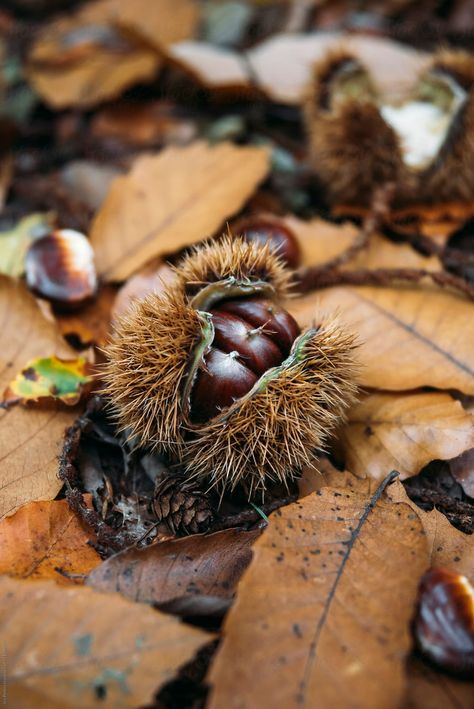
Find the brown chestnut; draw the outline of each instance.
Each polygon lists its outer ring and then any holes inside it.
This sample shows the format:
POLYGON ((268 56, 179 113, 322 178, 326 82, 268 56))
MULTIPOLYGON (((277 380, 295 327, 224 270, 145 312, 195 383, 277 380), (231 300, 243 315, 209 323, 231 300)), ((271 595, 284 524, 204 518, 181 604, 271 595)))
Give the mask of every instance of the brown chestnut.
POLYGON ((292 230, 281 220, 268 215, 264 215, 241 219, 232 226, 233 234, 244 237, 246 241, 259 243, 263 245, 269 243, 272 249, 282 260, 286 265, 292 268, 296 268, 299 264, 300 260, 300 248, 296 237, 292 230))
POLYGON ((291 315, 271 301, 261 298, 249 297, 225 301, 210 311, 215 333, 209 353, 204 357, 205 363, 198 373, 193 388, 191 398, 191 417, 194 422, 203 422, 213 418, 239 398, 247 394, 261 376, 269 369, 279 365, 288 355, 292 345, 299 333, 298 325, 291 315))
POLYGON ((421 579, 418 609, 414 624, 414 632, 417 643, 424 656, 441 668, 464 677, 474 678, 474 589, 465 576, 444 568, 432 568, 421 579))
POLYGON ((94 295, 97 289, 97 279, 94 261, 94 252, 87 238, 79 232, 69 229, 60 229, 36 240, 30 245, 25 258, 25 273, 27 286, 39 296, 51 301, 57 306, 66 308, 77 307, 94 295))

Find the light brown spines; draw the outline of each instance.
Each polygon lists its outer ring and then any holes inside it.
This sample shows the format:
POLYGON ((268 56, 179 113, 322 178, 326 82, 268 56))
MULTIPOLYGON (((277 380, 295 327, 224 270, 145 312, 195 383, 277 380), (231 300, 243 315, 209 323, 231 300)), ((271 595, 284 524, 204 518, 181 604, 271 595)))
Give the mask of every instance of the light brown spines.
MULTIPOLYGON (((345 52, 333 52, 320 64, 316 65, 312 81, 306 96, 304 108, 311 158, 315 171, 331 202, 350 204, 369 205, 374 186, 390 181, 397 181, 403 168, 398 137, 391 127, 384 121, 375 102, 376 96, 369 77, 365 69, 356 58, 345 52), (336 96, 339 88, 337 77, 341 67, 353 63, 365 83, 359 97, 348 95, 336 96)), ((358 85, 362 83, 359 78, 358 85)))
POLYGON ((223 280, 231 276, 239 280, 260 280, 268 282, 275 288, 275 292, 278 299, 286 297, 289 292, 291 273, 285 266, 281 259, 272 252, 269 245, 263 246, 256 243, 249 243, 240 238, 235 238, 230 235, 225 235, 218 241, 212 241, 196 248, 178 266, 176 271, 177 277, 177 288, 190 293, 210 283, 223 280))
POLYGON ((326 321, 305 345, 302 360, 285 369, 262 390, 250 397, 239 406, 232 407, 230 415, 216 418, 200 428, 186 446, 185 462, 190 479, 207 480, 209 485, 221 491, 242 485, 251 498, 256 492, 262 493, 270 481, 286 484, 300 474, 303 466, 315 461, 317 451, 324 448, 332 432, 343 420, 346 409, 354 402, 357 388, 354 382, 357 369, 353 359, 354 337, 334 321, 326 321))
POLYGON ((200 321, 197 312, 188 305, 184 295, 177 290, 159 295, 152 295, 135 305, 119 322, 107 349, 108 361, 104 369, 105 392, 111 403, 119 427, 126 430, 142 444, 167 452, 179 460, 182 454, 183 440, 181 401, 181 386, 189 364, 189 359, 201 333, 200 321))
POLYGON ((380 108, 383 98, 375 94, 369 76, 357 58, 341 51, 330 53, 326 59, 317 65, 304 102, 304 112, 312 164, 316 176, 326 192, 329 202, 348 205, 369 206, 375 189, 388 182, 395 183, 394 205, 399 206, 420 202, 471 201, 474 196, 474 56, 466 52, 443 51, 434 55, 430 67, 413 87, 413 98, 418 97, 420 86, 433 76, 448 77, 467 94, 458 111, 453 117, 450 128, 436 157, 426 168, 415 169, 405 164, 398 135, 381 115, 380 108), (347 87, 338 78, 342 67, 349 66, 351 61, 355 71, 354 91, 347 88, 353 79, 347 77, 347 87))

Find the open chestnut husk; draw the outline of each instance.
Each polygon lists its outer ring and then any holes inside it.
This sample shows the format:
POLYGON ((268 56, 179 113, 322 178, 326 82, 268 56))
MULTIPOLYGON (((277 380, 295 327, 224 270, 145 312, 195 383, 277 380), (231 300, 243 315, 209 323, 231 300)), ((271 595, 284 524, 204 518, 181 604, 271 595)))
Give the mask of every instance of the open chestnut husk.
POLYGON ((303 466, 312 462, 355 398, 354 337, 334 320, 325 318, 303 333, 282 304, 289 291, 292 273, 269 247, 229 236, 200 246, 176 267, 174 282, 168 284, 164 292, 146 297, 122 317, 107 348, 108 359, 104 373, 106 391, 120 427, 130 433, 140 444, 157 450, 182 467, 188 477, 223 491, 242 486, 249 496, 262 493, 271 481, 287 484, 299 475, 303 466))
POLYGON ((430 66, 419 78, 407 100, 402 103, 392 103, 378 91, 370 73, 355 56, 342 50, 328 54, 327 59, 316 65, 314 75, 305 100, 305 122, 309 140, 311 160, 315 174, 324 188, 330 202, 346 205, 369 206, 375 188, 384 183, 393 183, 395 187, 394 203, 398 205, 433 202, 470 201, 474 196, 474 56, 465 51, 442 51, 433 56, 430 66))
POLYGON ((414 624, 415 638, 422 654, 439 667, 457 675, 474 679, 474 589, 465 576, 444 568, 432 568, 423 577, 421 583, 418 609, 414 624))
POLYGON ((25 275, 28 288, 39 296, 48 300, 61 309, 73 309, 79 307, 95 295, 98 285, 94 261, 94 252, 86 236, 81 233, 71 229, 58 229, 32 242, 25 256, 25 275))

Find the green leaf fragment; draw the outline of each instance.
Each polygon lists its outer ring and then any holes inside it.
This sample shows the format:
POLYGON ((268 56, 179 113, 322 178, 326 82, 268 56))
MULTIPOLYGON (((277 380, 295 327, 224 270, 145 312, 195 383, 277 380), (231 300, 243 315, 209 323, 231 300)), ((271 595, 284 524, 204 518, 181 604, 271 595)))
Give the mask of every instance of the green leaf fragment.
POLYGON ((10 384, 4 395, 4 403, 21 403, 43 399, 60 400, 69 405, 74 405, 80 398, 84 387, 92 382, 92 376, 87 373, 88 364, 85 358, 81 357, 74 360, 62 360, 53 356, 31 360, 10 384))

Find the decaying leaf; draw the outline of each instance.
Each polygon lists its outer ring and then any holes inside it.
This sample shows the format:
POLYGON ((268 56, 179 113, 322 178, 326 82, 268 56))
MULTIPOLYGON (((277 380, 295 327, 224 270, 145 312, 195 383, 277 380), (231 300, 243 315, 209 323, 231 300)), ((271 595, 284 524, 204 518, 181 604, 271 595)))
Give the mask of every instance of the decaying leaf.
POLYGON ((121 552, 107 560, 89 575, 88 584, 97 590, 104 591, 118 591, 131 600, 151 602, 162 604, 177 598, 201 595, 222 598, 231 598, 235 591, 235 586, 251 559, 251 547, 261 531, 244 531, 232 529, 208 535, 194 535, 180 539, 167 541, 142 549, 132 549, 121 552))
POLYGON ((383 479, 390 470, 395 469, 400 473, 402 479, 415 475, 429 462, 436 459, 446 460, 455 457, 474 445, 474 417, 462 408, 461 404, 445 393, 431 393, 397 394, 375 393, 366 397, 349 411, 348 424, 341 429, 339 439, 347 468, 357 474, 367 474, 377 479, 383 479))
POLYGON ((6 574, 20 578, 41 579, 49 578, 60 584, 70 584, 80 581, 82 576, 87 574, 102 562, 99 555, 88 543, 89 536, 65 500, 34 502, 27 504, 10 517, 0 522, 0 574, 6 574))
POLYGON ((79 400, 85 387, 92 383, 92 377, 88 372, 88 361, 83 357, 68 360, 64 360, 54 356, 41 358, 36 358, 26 363, 23 368, 10 383, 4 394, 4 403, 26 403, 32 401, 37 402, 43 400, 59 400, 69 405, 75 405, 79 400))
POLYGON ((211 638, 207 633, 184 625, 173 617, 161 614, 144 604, 135 604, 116 594, 102 594, 83 587, 59 587, 48 581, 23 581, 2 577, 0 581, 0 630, 3 642, 8 650, 8 660, 6 684, 9 705, 20 708, 33 706, 89 708, 97 707, 132 708, 151 702, 154 692, 166 681, 170 679, 181 665, 192 657, 198 648, 211 638))
POLYGON ((191 0, 97 0, 88 4, 72 17, 62 18, 46 28, 33 46, 29 56, 29 79, 42 98, 56 109, 70 106, 89 107, 118 95, 128 86, 151 79, 156 73, 161 64, 159 53, 167 44, 187 37, 193 32, 197 17, 197 9, 191 0))
MULTIPOLYGON (((13 512, 22 505, 33 500, 52 499, 60 489, 61 483, 57 476, 58 464, 57 458, 60 452, 64 432, 78 414, 73 411, 69 412, 52 405, 44 409, 28 410, 19 406, 0 411, 0 438, 2 442, 2 453, 0 463, 0 517, 13 512)), ((4 277, 0 277, 0 321, 2 325, 0 332, 0 391, 4 391, 15 372, 20 370, 28 360, 53 353, 66 359, 75 357, 74 351, 65 344, 53 323, 44 318, 34 299, 23 286, 16 284, 4 277)))
POLYGON ((367 482, 355 480, 344 489, 325 488, 277 512, 272 516, 268 527, 254 546, 254 558, 239 585, 238 598, 226 621, 224 639, 210 673, 211 692, 210 707, 263 706, 270 696, 274 707, 296 707, 300 706, 368 708, 399 707, 404 690, 403 664, 410 647, 409 627, 419 579, 427 564, 426 539, 419 518, 408 505, 390 503, 387 498, 367 494, 367 482), (278 692, 274 688, 278 676, 278 692))
POLYGON ((237 147, 225 142, 211 147, 200 141, 184 148, 169 148, 156 155, 146 155, 137 159, 128 175, 115 179, 107 198, 92 226, 91 241, 95 249, 97 269, 105 281, 123 281, 152 258, 177 251, 209 236, 231 215, 238 211, 265 175, 269 167, 269 157, 266 149, 254 147, 237 147))
POLYGON ((14 277, 20 277, 24 272, 24 260, 26 252, 33 239, 43 236, 51 230, 54 222, 54 215, 48 214, 34 213, 20 220, 18 224, 11 230, 0 232, 0 273, 14 277))
POLYGON ((414 389, 424 386, 430 386, 441 389, 456 389, 468 394, 474 394, 474 369, 472 365, 472 304, 464 298, 431 288, 417 288, 336 287, 321 291, 288 303, 287 308, 302 326, 307 326, 325 312, 339 311, 341 320, 349 325, 359 336, 361 343, 359 357, 363 366, 360 379, 363 386, 397 391, 414 389))

